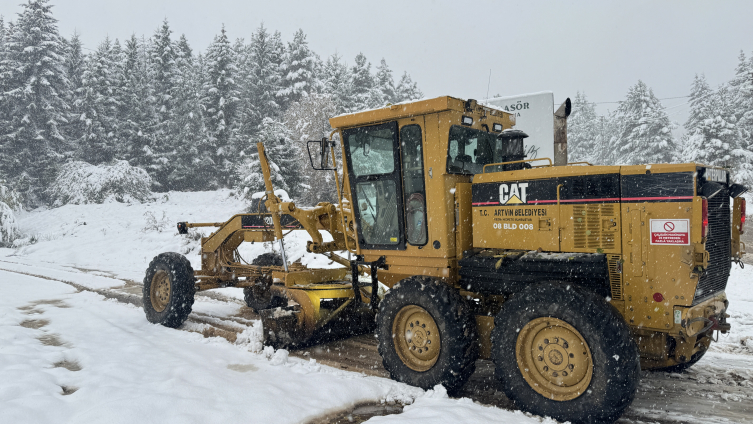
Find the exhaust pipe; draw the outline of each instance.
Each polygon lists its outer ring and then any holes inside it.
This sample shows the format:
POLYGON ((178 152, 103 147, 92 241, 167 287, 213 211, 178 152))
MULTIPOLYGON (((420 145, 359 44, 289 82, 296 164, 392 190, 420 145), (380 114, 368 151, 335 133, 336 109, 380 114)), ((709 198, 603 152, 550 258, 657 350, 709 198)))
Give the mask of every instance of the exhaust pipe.
POLYGON ((567 140, 567 119, 571 112, 571 101, 568 97, 557 110, 554 114, 554 166, 564 166, 568 163, 567 140))

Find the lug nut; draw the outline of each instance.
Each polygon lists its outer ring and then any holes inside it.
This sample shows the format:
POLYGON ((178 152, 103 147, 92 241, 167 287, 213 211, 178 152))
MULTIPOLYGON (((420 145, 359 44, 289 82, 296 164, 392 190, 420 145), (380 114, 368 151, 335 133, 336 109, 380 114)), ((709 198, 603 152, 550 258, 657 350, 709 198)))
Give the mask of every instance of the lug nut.
POLYGON ((553 378, 554 377, 558 377, 558 373, 556 371, 552 373, 553 378))
POLYGON ((543 361, 543 357, 539 356, 538 359, 539 361, 543 361))
POLYGON ((549 344, 549 339, 544 339, 544 344, 549 344))
POLYGON ((572 371, 574 368, 574 366, 575 365, 571 364, 567 367, 572 371))
POLYGON ((542 346, 538 346, 539 351, 540 350, 543 350, 543 347, 542 346))
POLYGON ((563 341, 563 348, 568 349, 569 347, 568 343, 565 341, 563 341))
POLYGON ((548 371, 549 370, 548 366, 544 366, 543 369, 544 371, 548 371))
POLYGON ((570 358, 574 358, 574 354, 570 353, 569 356, 570 358))
POLYGON ((562 372, 563 376, 567 376, 568 375, 567 371, 564 371, 562 372))

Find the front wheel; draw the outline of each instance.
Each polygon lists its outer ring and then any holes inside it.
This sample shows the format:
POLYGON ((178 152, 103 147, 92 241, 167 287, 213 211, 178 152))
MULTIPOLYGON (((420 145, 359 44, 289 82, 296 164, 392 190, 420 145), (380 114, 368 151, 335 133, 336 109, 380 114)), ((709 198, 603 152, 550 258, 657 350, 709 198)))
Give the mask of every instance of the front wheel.
POLYGON ((532 413, 575 423, 602 423, 615 421, 631 403, 635 395, 640 374, 639 354, 628 327, 617 311, 602 297, 573 285, 557 283, 544 283, 529 287, 506 302, 495 319, 495 327, 492 333, 492 356, 496 367, 495 374, 503 391, 518 407, 532 413))
POLYGON ((176 329, 186 320, 192 309, 195 292, 195 282, 194 273, 189 261, 182 255, 173 252, 159 254, 150 263, 143 282, 143 307, 148 321, 176 329))
POLYGON ((456 290, 445 283, 429 277, 415 276, 401 281, 388 292, 380 303, 377 321, 378 348, 385 368, 393 379, 426 389, 442 383, 449 392, 459 390, 474 371, 478 352, 476 324, 468 306, 456 290))

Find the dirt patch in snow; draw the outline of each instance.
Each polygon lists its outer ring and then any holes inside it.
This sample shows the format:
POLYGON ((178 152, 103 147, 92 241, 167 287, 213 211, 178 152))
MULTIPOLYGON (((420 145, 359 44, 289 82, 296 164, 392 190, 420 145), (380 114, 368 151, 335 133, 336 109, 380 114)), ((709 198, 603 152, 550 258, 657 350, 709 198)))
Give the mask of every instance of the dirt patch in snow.
POLYGON ((382 416, 395 414, 399 414, 403 412, 403 405, 398 403, 381 403, 372 402, 359 404, 352 408, 333 413, 329 413, 311 420, 305 424, 346 424, 354 423, 359 424, 364 422, 375 416, 382 416))
POLYGON ((56 368, 64 368, 70 371, 77 372, 75 371, 80 371, 82 368, 80 364, 76 361, 72 360, 71 361, 67 360, 63 360, 55 363, 52 365, 56 368))
POLYGON ((79 389, 76 387, 62 385, 64 386, 60 386, 62 390, 62 395, 67 396, 65 395, 70 395, 76 392, 79 389))
POLYGON ((51 346, 55 347, 64 346, 65 344, 57 335, 53 334, 45 334, 38 337, 37 338, 43 345, 47 346, 51 346))
POLYGON ((29 320, 25 320, 19 324, 21 327, 33 329, 39 329, 49 324, 49 320, 39 319, 27 319, 29 320))

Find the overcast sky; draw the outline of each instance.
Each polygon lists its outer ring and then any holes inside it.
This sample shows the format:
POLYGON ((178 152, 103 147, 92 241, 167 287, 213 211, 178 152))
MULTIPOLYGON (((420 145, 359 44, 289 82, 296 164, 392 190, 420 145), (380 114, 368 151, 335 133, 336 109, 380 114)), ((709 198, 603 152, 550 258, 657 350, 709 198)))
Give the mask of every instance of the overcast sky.
MULTIPOLYGON (((705 73, 712 87, 732 78, 740 49, 748 56, 753 52, 753 1, 476 1, 371 1, 131 0, 52 0, 62 36, 68 36, 78 30, 86 47, 93 49, 107 35, 121 40, 134 34, 150 36, 166 17, 176 36, 184 33, 195 50, 204 50, 224 24, 231 39, 246 38, 263 22, 268 29, 279 30, 288 42, 299 27, 306 33, 312 49, 324 57, 336 52, 352 64, 356 54, 361 51, 375 65, 383 56, 397 77, 406 69, 427 96, 453 95, 458 97, 482 99, 497 94, 508 95, 547 90, 554 91, 556 102, 583 90, 594 103, 622 100, 628 88, 640 79, 647 83, 659 98, 686 96, 695 73, 705 73)), ((686 99, 664 100, 671 118, 682 123, 687 117, 686 99)), ((14 19, 22 0, 0 0, 0 14, 14 19)), ((599 105, 602 113, 616 105, 599 105)))

